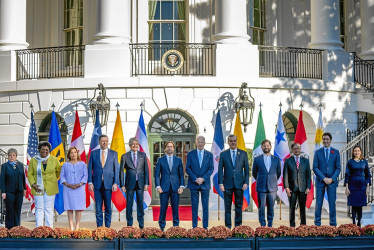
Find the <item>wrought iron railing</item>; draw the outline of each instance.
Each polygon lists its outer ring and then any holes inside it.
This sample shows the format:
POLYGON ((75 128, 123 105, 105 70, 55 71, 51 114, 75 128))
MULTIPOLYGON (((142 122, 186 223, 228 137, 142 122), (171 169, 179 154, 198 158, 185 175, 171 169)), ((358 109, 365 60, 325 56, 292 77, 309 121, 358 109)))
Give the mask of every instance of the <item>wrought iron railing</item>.
POLYGON ((303 78, 307 78, 322 79, 322 50, 301 48, 282 47, 266 46, 258 46, 259 52, 259 73, 260 77, 280 77, 303 78))
POLYGON ((371 182, 372 184, 369 188, 369 193, 367 197, 367 202, 370 203, 374 203, 374 167, 371 167, 370 170, 371 178, 371 182))
POLYGON ((130 44, 132 59, 132 67, 131 72, 133 76, 142 75, 190 75, 211 76, 215 75, 216 48, 215 44, 201 43, 137 43, 135 44, 130 44), (165 60, 163 63, 163 56, 170 50, 178 51, 182 56, 183 65, 179 69, 174 71, 167 67, 165 67, 165 60))
POLYGON ((55 47, 31 49, 19 50, 16 51, 17 59, 17 80, 32 79, 50 78, 73 77, 79 77, 84 75, 84 55, 85 45, 80 46, 75 46, 55 47))
MULTIPOLYGON (((3 224, 5 220, 5 203, 1 195, 0 198, 0 224, 3 224)), ((1 149, 0 150, 0 166, 8 160, 7 157, 7 153, 1 149)), ((1 169, 0 171, 0 176, 1 174, 1 169)))
POLYGON ((367 89, 374 92, 374 62, 361 59, 361 58, 356 55, 354 55, 354 76, 355 82, 361 85, 367 89))
POLYGON ((358 120, 357 129, 353 130, 351 130, 347 129, 347 143, 348 143, 363 132, 368 128, 368 120, 367 113, 366 115, 358 118, 358 120))
POLYGON ((364 131, 345 146, 341 149, 339 150, 340 154, 341 164, 341 170, 339 178, 339 180, 341 180, 345 178, 346 166, 349 159, 351 159, 352 151, 354 147, 354 146, 359 145, 361 148, 363 153, 366 158, 373 157, 374 155, 374 124, 364 131))

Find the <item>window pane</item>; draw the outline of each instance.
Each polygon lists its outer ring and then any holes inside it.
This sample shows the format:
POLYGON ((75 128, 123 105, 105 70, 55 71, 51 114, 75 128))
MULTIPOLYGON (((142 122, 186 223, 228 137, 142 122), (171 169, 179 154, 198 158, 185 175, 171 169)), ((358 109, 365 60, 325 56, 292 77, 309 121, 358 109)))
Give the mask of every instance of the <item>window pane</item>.
POLYGON ((171 23, 163 23, 161 27, 161 40, 166 41, 172 41, 173 37, 173 24, 171 23))
POLYGON ((160 25, 159 23, 155 23, 153 24, 149 24, 150 29, 150 33, 148 34, 150 34, 149 39, 150 41, 155 40, 160 40, 160 25))
POLYGON ((175 23, 174 26, 174 40, 183 41, 185 40, 185 24, 179 23, 175 23))
POLYGON ((160 20, 160 2, 158 1, 149 1, 149 20, 160 20))
POLYGON ((162 20, 172 20, 173 18, 173 2, 171 1, 162 1, 161 4, 161 16, 162 20))
POLYGON ((174 4, 174 20, 185 20, 185 2, 183 1, 175 1, 174 4))

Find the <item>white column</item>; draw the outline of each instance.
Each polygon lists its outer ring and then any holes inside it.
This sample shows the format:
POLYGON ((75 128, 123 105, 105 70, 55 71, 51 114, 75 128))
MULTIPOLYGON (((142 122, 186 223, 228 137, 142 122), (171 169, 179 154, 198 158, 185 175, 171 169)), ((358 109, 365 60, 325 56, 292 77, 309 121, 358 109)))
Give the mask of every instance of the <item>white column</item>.
POLYGON ((361 52, 360 57, 365 60, 374 60, 374 0, 361 0, 360 2, 361 24, 361 52))
POLYGON ((311 42, 309 43, 309 47, 315 49, 324 49, 335 50, 342 49, 343 44, 340 40, 339 15, 339 0, 310 0, 311 4, 311 42))
POLYGON ((26 0, 1 0, 0 3, 0 51, 14 50, 21 49, 25 49, 28 47, 28 43, 26 41, 26 0))
POLYGON ((95 40, 94 44, 122 44, 129 43, 130 39, 131 1, 125 0, 97 0, 97 33, 95 36, 95 40))
POLYGON ((215 34, 213 37, 214 40, 219 43, 234 43, 249 42, 249 37, 247 33, 247 11, 246 0, 215 0, 215 34))

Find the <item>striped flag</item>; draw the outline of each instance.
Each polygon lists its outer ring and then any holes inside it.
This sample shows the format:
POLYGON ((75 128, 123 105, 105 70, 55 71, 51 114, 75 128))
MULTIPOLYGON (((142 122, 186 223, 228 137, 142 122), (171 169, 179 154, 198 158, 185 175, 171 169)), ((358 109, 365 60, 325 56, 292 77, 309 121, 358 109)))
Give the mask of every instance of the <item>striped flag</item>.
MULTIPOLYGON (((253 159, 258 156, 262 155, 263 153, 261 146, 261 142, 266 139, 265 129, 264 126, 262 114, 262 109, 260 109, 258 119, 256 132, 255 139, 252 156, 253 159)), ((256 190, 256 181, 252 176, 251 192, 252 198, 257 207, 259 207, 258 202, 258 198, 256 190)))
MULTIPOLYGON (((58 158, 59 161, 61 165, 65 162, 65 154, 64 147, 62 142, 60 133, 55 113, 56 112, 52 111, 52 119, 50 129, 49 138, 49 142, 52 146, 50 154, 58 158)), ((58 179, 58 183, 59 193, 56 194, 55 199, 54 207, 56 211, 60 214, 64 212, 63 193, 63 185, 62 185, 60 177, 58 179)))
MULTIPOLYGON (((118 158, 118 162, 120 162, 123 154, 126 153, 124 140, 122 127, 120 113, 117 109, 117 114, 111 145, 111 150, 113 150, 117 152, 118 158)), ((116 207, 119 212, 126 208, 126 203, 125 192, 123 192, 119 187, 116 192, 112 192, 112 201, 113 203, 116 207)))
MULTIPOLYGON (((247 152, 246 149, 245 145, 244 138, 241 126, 239 111, 237 111, 235 125, 234 130, 234 134, 237 138, 237 148, 247 152)), ((243 191, 243 204, 242 209, 243 211, 249 206, 250 202, 250 198, 249 187, 247 189, 243 191)))
MULTIPOLYGON (((324 130, 322 118, 322 113, 321 108, 319 112, 319 117, 317 127, 314 143, 315 145, 314 149, 314 153, 319 149, 322 147, 322 136, 324 132, 324 130)), ((324 197, 323 203, 323 207, 329 212, 329 209, 327 192, 325 192, 324 197)), ((314 178, 315 180, 315 177, 314 178)))
POLYGON ((25 171, 26 191, 25 198, 31 202, 31 206, 30 211, 34 212, 35 205, 34 198, 31 191, 31 187, 27 177, 28 170, 28 166, 30 161, 38 152, 37 148, 38 144, 38 139, 36 131, 36 127, 34 119, 33 113, 31 110, 31 123, 29 131, 28 139, 27 154, 27 167, 25 171))
POLYGON ((283 170, 285 159, 289 158, 290 157, 290 153, 287 140, 286 133, 283 122, 282 115, 282 111, 280 107, 280 109, 278 119, 277 129, 276 133, 274 149, 274 155, 280 158, 281 164, 281 176, 278 180, 278 189, 277 194, 284 204, 289 205, 289 202, 288 197, 283 185, 283 170))
POLYGON ((223 199, 223 192, 220 190, 218 182, 218 169, 220 153, 224 150, 224 140, 223 136, 221 119, 220 115, 220 111, 219 109, 216 118, 215 128, 213 141, 211 151, 213 155, 214 163, 214 169, 212 174, 213 184, 213 192, 217 194, 223 199))
MULTIPOLYGON (((85 150, 82 132, 79 118, 78 111, 76 111, 75 118, 74 128, 73 130, 71 142, 70 146, 72 147, 76 147, 78 150, 80 154, 80 158, 83 162, 87 163, 86 155, 85 150)), ((89 192, 88 185, 85 185, 86 201, 86 208, 90 206, 90 196, 89 192)))
POLYGON ((148 168, 149 176, 149 186, 148 191, 144 191, 144 209, 147 209, 150 204, 151 204, 152 194, 152 180, 150 160, 150 156, 147 137, 144 121, 143 114, 143 109, 142 107, 141 112, 139 119, 138 126, 135 137, 138 138, 140 151, 145 153, 147 157, 148 168))
MULTIPOLYGON (((309 161, 309 152, 307 142, 307 138, 305 128, 303 122, 303 114, 301 109, 300 112, 300 113, 296 132, 294 141, 295 143, 299 143, 301 147, 301 155, 305 156, 309 161)), ((314 191, 313 182, 311 179, 311 188, 309 194, 307 195, 306 204, 307 208, 311 208, 310 207, 314 197, 314 191)))

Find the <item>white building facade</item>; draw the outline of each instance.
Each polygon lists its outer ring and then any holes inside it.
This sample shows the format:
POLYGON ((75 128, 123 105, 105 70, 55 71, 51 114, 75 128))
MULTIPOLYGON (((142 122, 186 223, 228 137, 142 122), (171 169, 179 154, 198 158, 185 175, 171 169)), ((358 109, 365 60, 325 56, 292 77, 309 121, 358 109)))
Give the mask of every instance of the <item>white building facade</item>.
MULTIPOLYGON (((361 116, 366 116, 366 127, 373 123, 374 107, 372 91, 373 76, 358 79, 357 56, 369 63, 374 60, 374 0, 231 0, 11 0, 0 0, 0 148, 5 151, 12 146, 18 150, 20 159, 25 162, 31 110, 29 104, 33 105, 39 140, 46 139, 48 135, 52 103, 59 118, 62 136, 67 148, 70 144, 77 105, 87 153, 93 129, 92 115, 88 105, 99 83, 103 84, 111 104, 108 122, 102 129, 111 139, 116 118, 117 102, 121 116, 125 142, 135 135, 140 113, 140 105, 144 100, 144 112, 152 164, 162 155, 162 141, 171 140, 177 142, 177 155, 185 159, 187 152, 192 148, 197 134, 205 135, 209 150, 213 139, 215 116, 218 104, 223 114, 224 136, 233 131, 234 103, 242 83, 246 81, 256 104, 253 120, 244 135, 247 148, 253 148, 259 107, 261 102, 267 138, 274 142, 279 104, 282 103, 282 111, 289 142, 293 141, 301 104, 304 112, 304 120, 309 146, 309 152, 313 152, 316 127, 320 105, 322 110, 325 130, 333 134, 333 147, 342 148, 347 142, 347 130, 356 130, 361 116), (171 50, 179 52, 179 64, 183 56, 183 65, 176 70, 163 65, 163 56, 171 50)), ((190 198, 185 194, 185 203, 190 198)))

